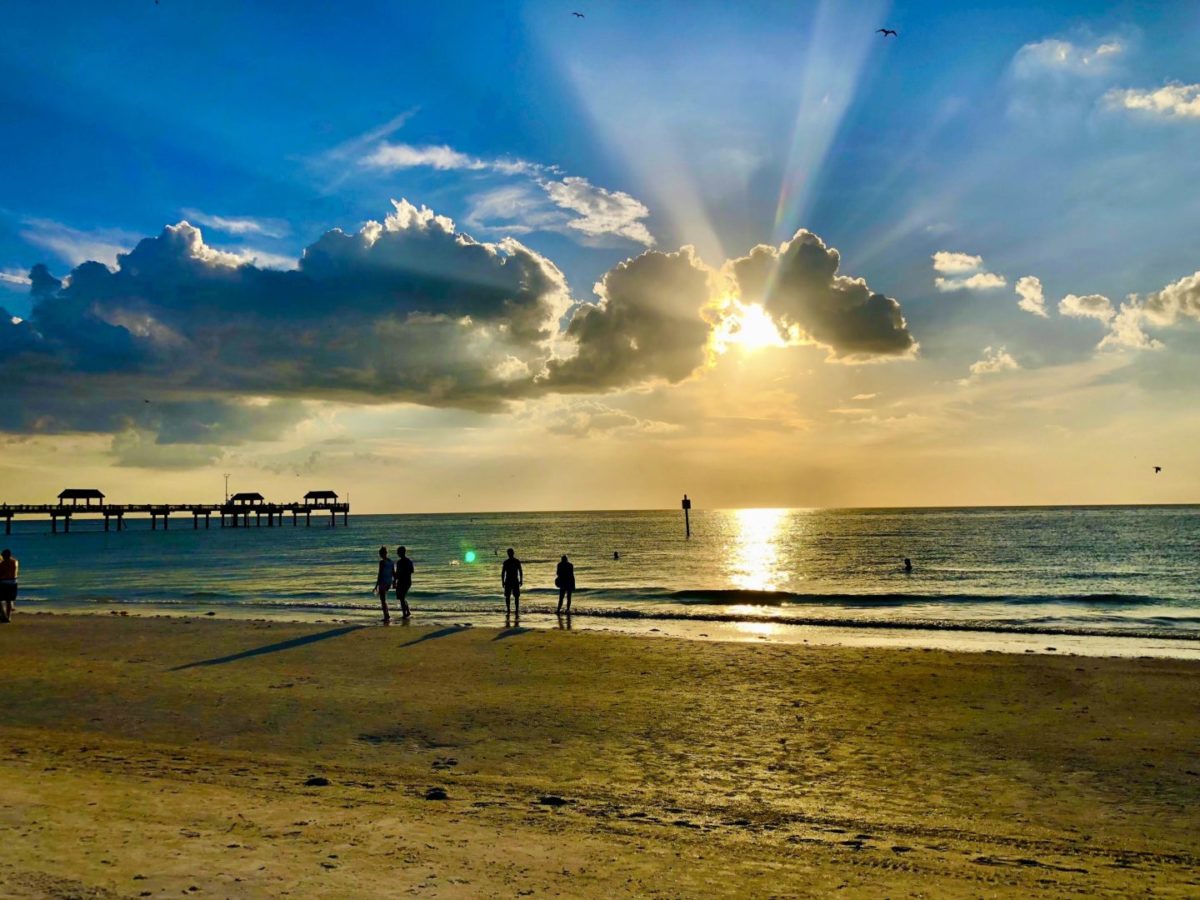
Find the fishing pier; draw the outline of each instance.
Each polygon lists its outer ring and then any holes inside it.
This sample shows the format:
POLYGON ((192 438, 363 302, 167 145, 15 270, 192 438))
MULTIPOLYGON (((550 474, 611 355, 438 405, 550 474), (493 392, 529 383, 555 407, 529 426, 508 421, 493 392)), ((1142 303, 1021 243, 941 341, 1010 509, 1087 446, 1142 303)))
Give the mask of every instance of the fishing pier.
POLYGON ((126 517, 149 516, 152 530, 158 530, 160 518, 163 530, 169 530, 170 515, 192 516, 193 529, 199 529, 201 519, 209 529, 213 514, 219 517, 220 527, 262 527, 265 518, 267 528, 284 526, 286 518, 290 515, 293 527, 298 526, 299 518, 304 517, 306 527, 311 527, 312 516, 329 514, 329 527, 335 527, 340 513, 343 526, 348 525, 349 502, 340 502, 337 493, 327 490, 308 491, 302 501, 278 503, 266 501, 262 494, 251 492, 237 493, 218 504, 161 504, 114 504, 106 502, 105 494, 96 489, 66 489, 59 494, 57 504, 0 504, 0 518, 4 523, 4 534, 11 535, 14 516, 49 517, 52 533, 58 533, 60 524, 64 533, 69 533, 72 519, 82 517, 103 518, 104 531, 127 529, 126 517))

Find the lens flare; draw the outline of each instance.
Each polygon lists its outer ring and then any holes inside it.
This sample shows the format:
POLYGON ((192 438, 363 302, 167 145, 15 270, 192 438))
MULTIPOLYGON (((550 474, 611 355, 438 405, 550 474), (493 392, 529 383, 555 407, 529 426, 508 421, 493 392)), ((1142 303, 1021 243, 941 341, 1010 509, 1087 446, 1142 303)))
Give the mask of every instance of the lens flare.
POLYGON ((476 552, 472 550, 467 550, 464 556, 464 559, 468 564, 476 562, 476 552))

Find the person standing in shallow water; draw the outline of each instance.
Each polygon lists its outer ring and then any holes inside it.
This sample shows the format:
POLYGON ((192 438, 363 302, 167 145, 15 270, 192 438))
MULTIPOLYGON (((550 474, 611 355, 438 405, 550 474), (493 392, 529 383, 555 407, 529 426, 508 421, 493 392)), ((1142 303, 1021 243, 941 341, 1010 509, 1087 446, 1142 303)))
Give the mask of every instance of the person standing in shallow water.
POLYGON ((18 591, 19 562, 12 554, 9 548, 5 548, 0 554, 0 623, 8 623, 11 619, 14 605, 18 591))
POLYGON ((386 547, 380 547, 379 552, 380 559, 374 592, 378 594, 383 612, 383 620, 385 624, 390 623, 390 614, 387 602, 387 596, 395 581, 395 567, 393 562, 388 556, 388 551, 386 547))
POLYGON ((564 554, 557 566, 555 584, 559 590, 559 596, 557 612, 562 614, 563 610, 564 597, 566 602, 566 612, 570 613, 572 595, 575 587, 574 565, 569 561, 568 556, 564 554))
POLYGON ((506 614, 512 611, 514 605, 519 616, 519 600, 521 588, 523 584, 523 569, 520 560, 515 557, 514 549, 510 547, 507 551, 507 558, 502 562, 501 581, 504 591, 506 607, 506 614))
POLYGON ((397 551, 398 556, 394 563, 395 573, 395 586, 397 598, 401 605, 403 618, 408 618, 411 614, 406 597, 411 588, 414 571, 414 565, 411 559, 407 557, 406 546, 398 546, 397 551))

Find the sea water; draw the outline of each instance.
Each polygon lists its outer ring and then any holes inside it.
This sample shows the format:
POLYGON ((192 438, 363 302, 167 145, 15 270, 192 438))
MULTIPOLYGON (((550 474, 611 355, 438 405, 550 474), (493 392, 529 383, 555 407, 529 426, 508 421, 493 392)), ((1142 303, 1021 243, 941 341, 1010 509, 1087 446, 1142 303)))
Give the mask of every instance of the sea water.
POLYGON ((577 586, 573 607, 577 621, 797 623, 871 629, 987 630, 1037 634, 1140 635, 1200 641, 1200 506, 916 509, 778 509, 692 510, 690 539, 686 537, 682 511, 574 512, 430 515, 351 515, 348 528, 317 515, 311 525, 265 527, 193 529, 191 515, 175 515, 170 530, 151 531, 148 522, 134 520, 125 532, 102 532, 99 521, 76 518, 70 534, 51 534, 45 520, 19 520, 5 541, 21 561, 21 605, 27 609, 150 609, 301 618, 315 615, 367 621, 379 613, 372 593, 380 546, 406 545, 416 567, 410 602, 424 620, 447 620, 503 610, 499 566, 509 546, 524 563, 524 612, 552 613, 558 598, 553 583, 556 564, 565 553, 575 565, 577 586))

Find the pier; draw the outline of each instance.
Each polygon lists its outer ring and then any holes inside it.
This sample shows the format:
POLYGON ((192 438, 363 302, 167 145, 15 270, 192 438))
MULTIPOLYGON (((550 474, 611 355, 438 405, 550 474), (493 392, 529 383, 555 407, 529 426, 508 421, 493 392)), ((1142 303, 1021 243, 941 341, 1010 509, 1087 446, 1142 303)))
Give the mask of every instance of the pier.
POLYGON ((330 527, 336 527, 339 514, 344 526, 348 525, 349 503, 340 501, 336 493, 328 490, 309 491, 300 502, 269 502, 259 493, 244 492, 235 494, 219 504, 172 503, 118 504, 108 503, 104 494, 96 489, 68 489, 60 493, 57 504, 0 504, 0 518, 4 523, 4 533, 11 536, 13 519, 20 516, 49 518, 52 532, 70 533, 71 520, 83 517, 103 518, 104 530, 126 531, 126 517, 149 517, 152 530, 158 530, 160 519, 163 530, 169 530, 172 513, 185 520, 191 516, 193 529, 199 529, 203 519, 205 529, 210 528, 212 515, 219 516, 220 527, 263 527, 264 518, 268 528, 283 526, 290 515, 292 527, 297 527, 302 516, 309 528, 314 514, 321 517, 328 513, 330 527))

